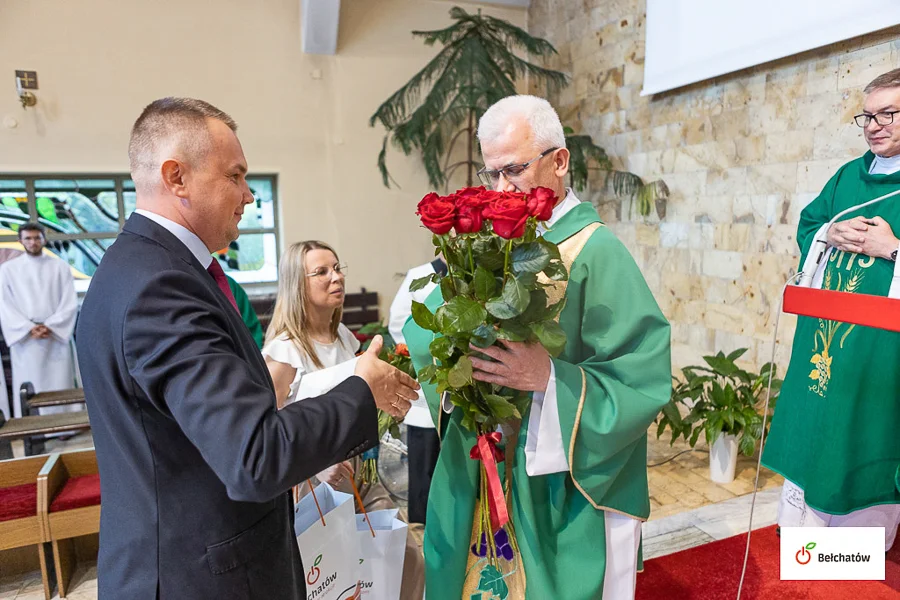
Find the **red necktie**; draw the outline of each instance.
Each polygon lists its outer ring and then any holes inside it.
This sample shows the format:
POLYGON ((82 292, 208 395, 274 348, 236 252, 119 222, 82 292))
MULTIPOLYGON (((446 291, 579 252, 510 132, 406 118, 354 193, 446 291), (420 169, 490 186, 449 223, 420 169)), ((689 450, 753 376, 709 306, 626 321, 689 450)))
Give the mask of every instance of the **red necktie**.
POLYGON ((217 259, 213 258, 207 270, 216 282, 219 288, 235 309, 239 311, 234 297, 225 274, 217 259))

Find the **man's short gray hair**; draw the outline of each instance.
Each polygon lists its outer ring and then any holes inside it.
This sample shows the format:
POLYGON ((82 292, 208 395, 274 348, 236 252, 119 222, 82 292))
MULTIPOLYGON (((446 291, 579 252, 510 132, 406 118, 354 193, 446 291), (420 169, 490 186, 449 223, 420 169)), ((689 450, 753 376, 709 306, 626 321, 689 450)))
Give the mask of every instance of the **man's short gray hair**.
POLYGON ((900 87, 900 69, 894 69, 883 74, 877 77, 868 84, 864 89, 864 93, 867 94, 877 89, 882 89, 900 87))
POLYGON ((503 133, 511 120, 518 117, 526 120, 529 124, 534 136, 534 142, 540 151, 554 147, 559 148, 566 148, 565 136, 562 124, 557 113, 547 100, 532 95, 517 95, 503 98, 491 106, 480 119, 477 132, 477 136, 481 142, 495 139, 503 133))
POLYGON ((159 170, 160 153, 170 148, 176 148, 183 153, 184 160, 195 162, 203 160, 209 150, 210 142, 207 119, 212 118, 223 122, 233 131, 237 131, 237 125, 229 115, 205 101, 188 98, 167 97, 154 101, 145 108, 134 124, 131 134, 128 151, 132 176, 138 189, 145 188, 152 183, 151 179, 155 171, 159 170))

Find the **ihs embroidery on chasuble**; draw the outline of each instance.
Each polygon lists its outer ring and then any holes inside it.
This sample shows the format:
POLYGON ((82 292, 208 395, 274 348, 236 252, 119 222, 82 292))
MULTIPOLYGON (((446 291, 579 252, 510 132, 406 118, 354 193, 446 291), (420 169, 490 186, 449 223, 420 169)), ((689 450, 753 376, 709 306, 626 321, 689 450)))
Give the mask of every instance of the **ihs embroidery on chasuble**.
MULTIPOLYGON (((808 378, 814 381, 808 389, 821 397, 825 397, 832 375, 833 361, 843 348, 848 337, 855 328, 856 325, 819 319, 819 326, 814 335, 812 354, 810 362, 813 366, 808 378), (837 345, 833 344, 837 339, 837 345)), ((865 277, 866 270, 874 264, 876 258, 844 251, 836 251, 831 254, 824 278, 823 289, 851 293, 858 291, 865 277)))

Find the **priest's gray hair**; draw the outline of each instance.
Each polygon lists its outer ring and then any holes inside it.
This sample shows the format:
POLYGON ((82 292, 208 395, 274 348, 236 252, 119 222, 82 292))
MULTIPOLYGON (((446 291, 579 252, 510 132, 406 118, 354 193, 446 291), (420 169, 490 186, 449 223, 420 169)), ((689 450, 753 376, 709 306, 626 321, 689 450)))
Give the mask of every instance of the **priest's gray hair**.
POLYGON ((864 89, 864 93, 867 94, 877 89, 893 88, 900 87, 900 69, 894 69, 883 74, 877 77, 868 84, 864 89))
POLYGON ((534 142, 537 148, 542 150, 554 147, 559 148, 566 148, 565 136, 562 124, 557 113, 547 100, 531 95, 517 95, 503 98, 491 106, 480 119, 478 126, 477 135, 480 141, 493 140, 503 134, 511 120, 518 118, 524 118, 529 124, 534 136, 534 142))
POLYGON ((176 157, 194 164, 205 159, 211 145, 207 119, 215 119, 223 122, 233 131, 237 131, 237 125, 229 115, 207 102, 190 98, 167 97, 154 101, 145 108, 133 125, 128 150, 132 177, 139 191, 150 189, 155 184, 154 177, 158 175, 162 161, 170 157, 176 157))

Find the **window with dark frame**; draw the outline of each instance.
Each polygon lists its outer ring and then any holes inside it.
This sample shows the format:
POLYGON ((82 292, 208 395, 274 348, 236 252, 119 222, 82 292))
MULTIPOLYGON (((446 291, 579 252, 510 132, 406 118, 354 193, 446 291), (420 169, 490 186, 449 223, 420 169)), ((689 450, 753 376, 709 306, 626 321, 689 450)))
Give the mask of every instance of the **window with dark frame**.
MULTIPOLYGON (((18 226, 28 221, 39 221, 47 230, 47 249, 66 261, 72 268, 78 292, 84 292, 106 249, 112 245, 127 219, 135 209, 135 187, 129 175, 85 174, 67 175, 66 174, 0 174, 0 262, 23 250, 17 240, 18 226)), ((227 274, 243 285, 274 282, 277 278, 278 246, 277 175, 247 175, 247 181, 256 201, 246 206, 243 217, 239 224, 240 238, 228 246, 213 253, 227 274)))

